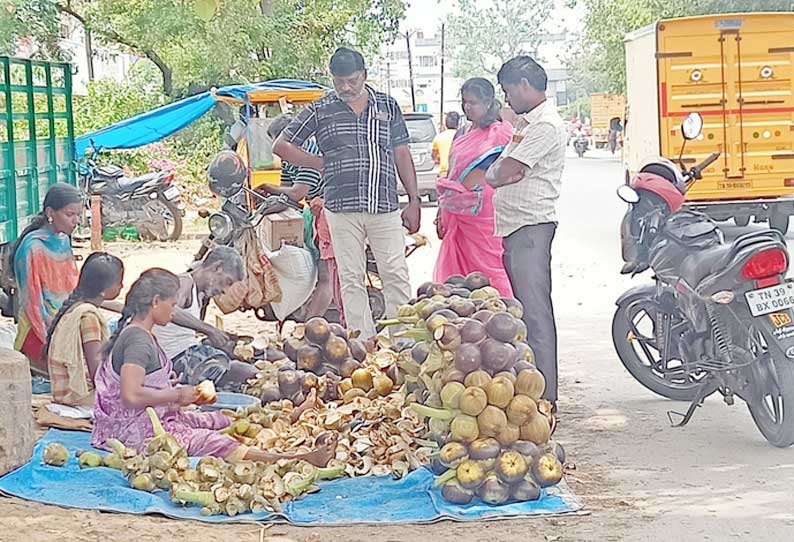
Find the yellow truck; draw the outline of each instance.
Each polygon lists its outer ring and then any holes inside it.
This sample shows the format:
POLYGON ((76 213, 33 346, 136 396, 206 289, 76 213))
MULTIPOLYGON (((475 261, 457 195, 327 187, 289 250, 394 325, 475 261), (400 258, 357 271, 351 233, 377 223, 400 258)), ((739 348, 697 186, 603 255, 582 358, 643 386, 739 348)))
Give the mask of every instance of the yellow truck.
POLYGON ((771 227, 785 233, 794 210, 794 13, 754 13, 746 14, 714 15, 661 21, 626 36, 627 86, 627 111, 623 154, 627 177, 633 175, 647 157, 660 155, 677 160, 683 141, 679 127, 682 120, 693 111, 705 117, 703 136, 687 145, 683 162, 689 165, 699 162, 713 152, 723 153, 687 195, 687 207, 704 212, 716 220, 732 219, 740 226, 747 225, 752 217, 757 222, 769 222, 771 227))
POLYGON ((625 113, 626 105, 626 97, 621 95, 602 93, 591 94, 591 124, 593 141, 595 148, 607 148, 609 144, 609 136, 610 128, 619 121, 622 125, 625 113))

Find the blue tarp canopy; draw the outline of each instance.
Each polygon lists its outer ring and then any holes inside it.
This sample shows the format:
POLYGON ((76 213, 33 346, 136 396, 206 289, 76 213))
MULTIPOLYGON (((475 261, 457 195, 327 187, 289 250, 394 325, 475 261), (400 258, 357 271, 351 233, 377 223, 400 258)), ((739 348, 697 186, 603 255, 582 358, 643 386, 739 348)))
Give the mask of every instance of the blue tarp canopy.
POLYGON ((111 126, 76 139, 76 156, 81 156, 90 145, 105 149, 132 149, 158 141, 172 135, 197 120, 213 108, 217 101, 216 97, 232 98, 246 103, 248 93, 253 91, 306 90, 326 90, 326 87, 310 82, 295 80, 275 80, 258 83, 228 86, 180 100, 123 121, 111 126))

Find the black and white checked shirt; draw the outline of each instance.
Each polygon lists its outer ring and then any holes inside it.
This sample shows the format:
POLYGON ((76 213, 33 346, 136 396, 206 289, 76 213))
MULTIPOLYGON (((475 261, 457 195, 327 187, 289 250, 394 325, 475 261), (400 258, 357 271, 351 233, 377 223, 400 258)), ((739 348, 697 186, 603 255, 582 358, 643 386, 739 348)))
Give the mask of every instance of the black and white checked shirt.
POLYGON ((397 179, 394 157, 394 148, 409 144, 409 136, 403 116, 396 101, 392 98, 367 86, 368 106, 359 118, 349 106, 334 93, 329 94, 304 108, 283 132, 285 140, 301 147, 308 138, 315 136, 325 163, 324 178, 325 184, 324 205, 330 212, 362 212, 372 214, 390 213, 398 210, 397 179))

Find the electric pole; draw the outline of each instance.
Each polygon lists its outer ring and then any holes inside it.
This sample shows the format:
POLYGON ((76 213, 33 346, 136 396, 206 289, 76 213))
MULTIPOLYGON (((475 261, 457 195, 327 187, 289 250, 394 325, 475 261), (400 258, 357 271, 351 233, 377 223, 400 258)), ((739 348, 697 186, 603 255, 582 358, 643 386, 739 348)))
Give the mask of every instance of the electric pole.
POLYGON ((441 78, 440 85, 440 126, 443 131, 444 127, 444 99, 445 77, 445 23, 442 23, 441 28, 441 48, 440 71, 441 78))
POLYGON ((409 74, 410 89, 411 93, 412 107, 412 112, 416 112, 416 102, 414 82, 413 67, 412 60, 411 45, 410 40, 412 33, 406 32, 405 36, 406 38, 408 60, 409 74))

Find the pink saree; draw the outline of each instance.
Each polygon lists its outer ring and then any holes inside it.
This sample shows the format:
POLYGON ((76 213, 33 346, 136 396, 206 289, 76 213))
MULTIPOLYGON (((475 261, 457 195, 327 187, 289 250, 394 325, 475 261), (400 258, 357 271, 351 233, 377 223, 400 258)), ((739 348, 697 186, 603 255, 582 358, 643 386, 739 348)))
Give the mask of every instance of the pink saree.
POLYGON ((448 176, 437 179, 437 190, 439 201, 439 215, 446 230, 434 271, 434 281, 442 282, 452 275, 465 275, 477 271, 484 273, 504 297, 513 297, 512 289, 502 261, 503 249, 502 240, 494 235, 494 211, 493 200, 494 190, 486 184, 469 189, 463 184, 469 174, 485 161, 499 155, 512 137, 512 127, 507 122, 497 122, 485 129, 475 128, 454 140, 451 151, 448 176))

